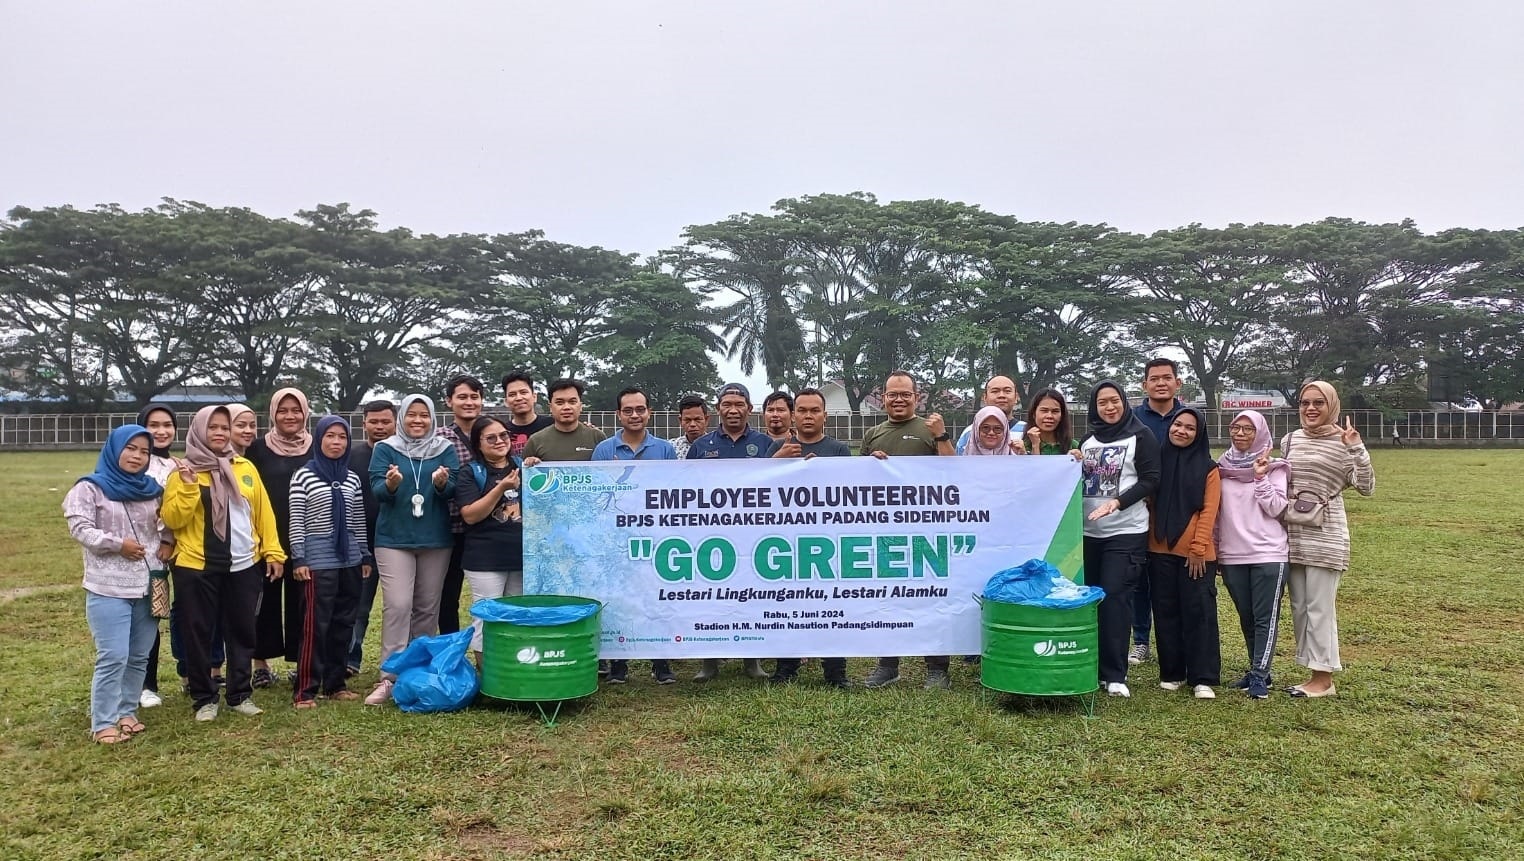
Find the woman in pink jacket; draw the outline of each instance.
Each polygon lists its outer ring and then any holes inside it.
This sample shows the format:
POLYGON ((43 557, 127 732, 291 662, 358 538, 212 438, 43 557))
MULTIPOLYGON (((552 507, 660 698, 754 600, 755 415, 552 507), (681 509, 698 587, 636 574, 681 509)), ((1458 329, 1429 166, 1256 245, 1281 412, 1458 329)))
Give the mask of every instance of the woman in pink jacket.
POLYGON ((1249 670, 1233 685, 1256 699, 1267 699, 1272 681, 1270 667, 1276 641, 1281 598, 1286 582, 1289 551, 1286 527, 1278 520, 1287 503, 1288 465, 1282 460, 1270 460, 1271 436, 1266 419, 1255 411, 1242 411, 1229 424, 1230 446, 1219 459, 1220 505, 1217 523, 1217 549, 1223 580, 1237 610, 1249 658, 1249 670))

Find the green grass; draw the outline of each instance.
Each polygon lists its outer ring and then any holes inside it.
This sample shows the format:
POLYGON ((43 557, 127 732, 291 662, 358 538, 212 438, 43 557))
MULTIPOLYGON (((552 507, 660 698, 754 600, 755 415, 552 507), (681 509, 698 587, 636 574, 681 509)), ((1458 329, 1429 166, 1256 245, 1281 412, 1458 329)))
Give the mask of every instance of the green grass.
MULTIPOLYGON (((90 745, 86 731, 92 649, 78 583, 79 554, 63 528, 58 502, 88 456, 39 454, 0 456, 14 495, 0 518, 0 588, 62 586, 0 603, 0 858, 800 858, 1040 858, 1459 859, 1524 857, 1524 592, 1519 555, 1524 546, 1524 451, 1382 451, 1376 452, 1377 497, 1348 500, 1355 534, 1354 561, 1339 598, 1345 671, 1335 700, 1251 702, 1228 693, 1208 704, 1158 691, 1152 663, 1136 674, 1132 701, 1102 701, 1093 720, 1069 702, 981 698, 971 669, 954 662, 954 692, 924 693, 910 678, 897 690, 836 692, 820 686, 813 666, 804 685, 776 691, 730 675, 714 686, 655 686, 643 675, 624 688, 601 691, 550 730, 525 710, 480 707, 455 715, 419 716, 340 703, 297 714, 283 686, 260 696, 266 715, 194 725, 183 695, 143 714, 149 733, 114 749, 90 745)), ((1225 593, 1222 598, 1224 674, 1240 671, 1245 660, 1225 593)), ((1276 659, 1280 679, 1295 680, 1288 623, 1276 659)))

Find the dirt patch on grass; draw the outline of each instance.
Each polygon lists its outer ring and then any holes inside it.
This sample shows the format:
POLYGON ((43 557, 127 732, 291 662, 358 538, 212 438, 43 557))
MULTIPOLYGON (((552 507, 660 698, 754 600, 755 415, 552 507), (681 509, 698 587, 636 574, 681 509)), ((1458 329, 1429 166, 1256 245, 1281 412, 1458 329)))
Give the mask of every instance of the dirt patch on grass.
POLYGON ((54 584, 38 586, 17 587, 4 589, 0 589, 0 604, 16 600, 37 594, 44 594, 64 592, 78 587, 72 584, 54 584))

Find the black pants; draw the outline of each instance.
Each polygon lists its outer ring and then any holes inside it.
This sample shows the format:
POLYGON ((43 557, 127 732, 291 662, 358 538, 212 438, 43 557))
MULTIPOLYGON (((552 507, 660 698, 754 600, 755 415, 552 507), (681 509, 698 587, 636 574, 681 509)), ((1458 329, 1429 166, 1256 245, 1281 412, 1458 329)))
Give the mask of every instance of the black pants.
POLYGON ((234 706, 248 699, 252 692, 252 662, 256 637, 255 622, 265 568, 262 562, 251 567, 233 572, 197 570, 176 566, 172 573, 173 584, 182 616, 181 634, 184 646, 188 686, 194 709, 217 702, 218 690, 216 682, 210 675, 215 626, 220 622, 227 655, 226 688, 227 704, 234 706))
POLYGON ((360 598, 362 577, 359 566, 339 569, 313 570, 308 581, 293 581, 291 585, 304 593, 302 597, 303 615, 300 621, 296 681, 293 690, 294 701, 313 700, 319 691, 328 696, 345 689, 345 668, 360 598))
MULTIPOLYGON (((835 678, 845 678, 846 672, 846 658, 820 658, 823 675, 828 680, 835 678)), ((784 675, 798 674, 801 664, 802 658, 778 658, 775 665, 775 674, 784 675)))
POLYGON ((1221 566, 1223 581, 1237 611, 1249 661, 1249 674, 1257 677, 1269 684, 1271 677, 1271 664, 1277 638, 1281 601, 1285 586, 1288 566, 1286 562, 1221 566))
POLYGON ((146 691, 158 692, 158 667, 160 656, 161 634, 157 630, 148 658, 148 662, 145 672, 143 689, 146 691))
POLYGON ((1217 612, 1216 565, 1208 563, 1206 572, 1197 579, 1189 576, 1186 557, 1152 552, 1148 554, 1148 568, 1160 678, 1164 682, 1183 681, 1191 686, 1220 684, 1220 646, 1217 612))
POLYGON ((1128 669, 1127 656, 1131 639, 1134 591, 1146 565, 1146 532, 1102 538, 1084 537, 1083 542, 1085 584, 1100 586, 1106 594, 1098 609, 1099 680, 1103 683, 1125 683, 1128 669))
POLYGON ((456 534, 450 559, 443 583, 439 609, 438 629, 440 634, 454 633, 460 631, 460 602, 464 581, 463 559, 464 535, 456 534))

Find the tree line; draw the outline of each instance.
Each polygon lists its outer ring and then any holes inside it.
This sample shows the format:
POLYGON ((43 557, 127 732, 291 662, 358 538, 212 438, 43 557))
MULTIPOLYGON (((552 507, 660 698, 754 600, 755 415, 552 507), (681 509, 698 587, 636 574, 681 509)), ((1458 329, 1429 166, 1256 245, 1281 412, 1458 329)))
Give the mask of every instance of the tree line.
POLYGON ((1101 224, 1029 222, 956 201, 889 201, 860 192, 782 199, 768 211, 685 228, 677 246, 648 257, 551 241, 541 231, 440 236, 379 227, 376 212, 337 203, 274 219, 249 210, 170 200, 148 210, 15 207, 0 224, 0 348, 11 388, 72 410, 100 410, 115 390, 144 402, 176 386, 201 380, 229 384, 253 405, 287 382, 301 385, 320 404, 347 411, 376 389, 433 391, 456 371, 492 375, 523 366, 542 379, 573 375, 589 381, 592 402, 638 382, 658 405, 718 384, 715 357, 725 355, 783 389, 840 379, 855 412, 892 369, 908 368, 930 392, 977 392, 995 372, 1013 377, 1024 395, 1050 384, 1077 390, 1107 375, 1133 381, 1146 355, 1167 349, 1184 356, 1189 378, 1211 404, 1231 385, 1294 391, 1300 381, 1317 376, 1339 384, 1350 407, 1421 407, 1428 387, 1505 402, 1524 398, 1524 232, 1457 228, 1426 235, 1411 222, 1372 224, 1336 218, 1301 225, 1188 226, 1139 236, 1101 224))

